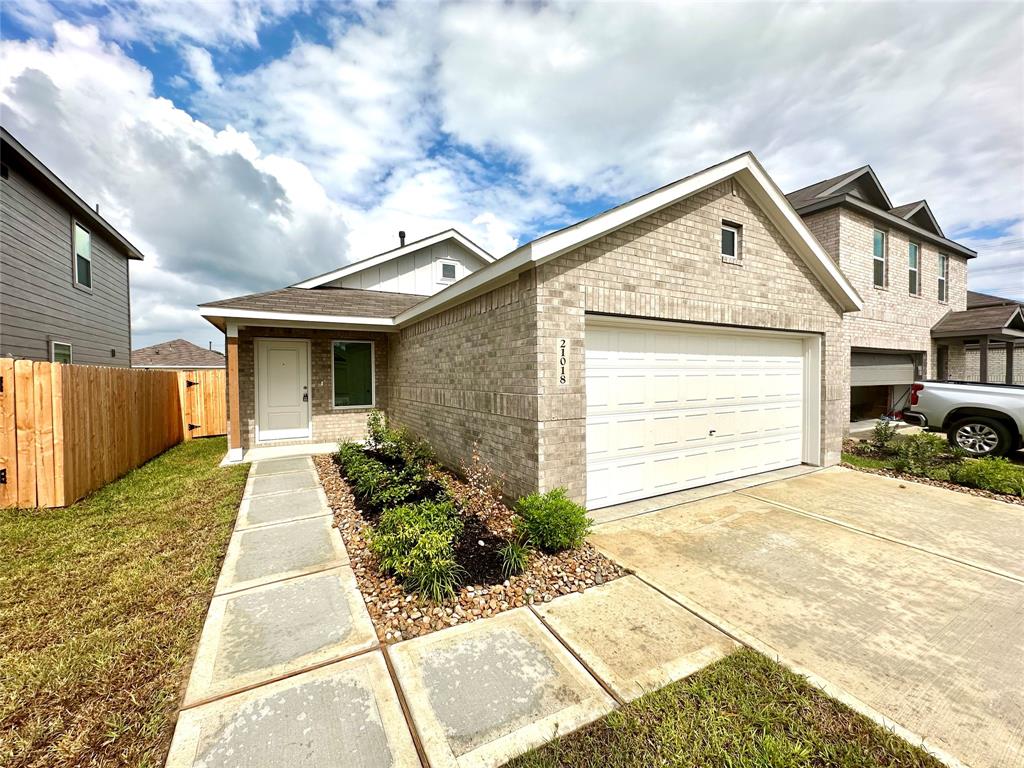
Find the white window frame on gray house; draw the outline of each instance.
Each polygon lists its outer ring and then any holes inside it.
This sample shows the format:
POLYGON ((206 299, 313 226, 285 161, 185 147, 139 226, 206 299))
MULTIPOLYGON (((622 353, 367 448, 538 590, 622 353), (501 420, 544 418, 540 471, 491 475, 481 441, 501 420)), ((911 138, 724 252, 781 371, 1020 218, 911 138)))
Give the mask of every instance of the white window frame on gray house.
POLYGON ((939 252, 938 259, 937 296, 940 303, 948 303, 949 255, 939 252))
POLYGON ((337 410, 349 410, 368 409, 376 407, 376 386, 375 341, 362 339, 338 339, 331 342, 331 391, 332 409, 337 410), (336 388, 336 370, 335 351, 338 344, 352 344, 369 345, 370 385, 370 403, 352 403, 339 405, 336 388))
POLYGON ((75 287, 85 290, 91 291, 93 287, 93 276, 91 252, 91 231, 76 220, 72 221, 72 250, 74 281, 75 287), (79 262, 79 258, 88 263, 88 281, 83 283, 79 262), (85 234, 85 252, 79 253, 79 231, 85 234))
POLYGON ((917 296, 921 296, 920 263, 920 244, 912 241, 908 245, 908 287, 910 295, 917 296))
POLYGON ((888 266, 887 251, 888 239, 886 231, 875 228, 873 236, 873 283, 876 288, 885 288, 888 284, 888 266))
POLYGON ((731 222, 723 221, 721 225, 720 246, 722 260, 731 263, 738 263, 742 261, 742 226, 731 222), (732 246, 732 253, 727 252, 727 233, 731 234, 732 246))
POLYGON ((55 362, 67 364, 73 364, 73 347, 71 343, 54 340, 50 340, 50 358, 51 362, 55 362), (58 359, 58 347, 66 348, 66 360, 62 359, 58 359))
POLYGON ((458 262, 448 259, 442 259, 437 262, 438 277, 437 280, 439 283, 448 284, 454 283, 458 278, 458 262), (447 267, 451 267, 451 276, 446 275, 445 272, 447 267))

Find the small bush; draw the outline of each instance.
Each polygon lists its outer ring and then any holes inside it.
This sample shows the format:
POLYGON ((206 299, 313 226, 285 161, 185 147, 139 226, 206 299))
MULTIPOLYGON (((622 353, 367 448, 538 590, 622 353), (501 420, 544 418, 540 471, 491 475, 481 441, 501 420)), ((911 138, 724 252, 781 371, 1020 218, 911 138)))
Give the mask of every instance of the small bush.
POLYGON ((526 543, 518 539, 511 539, 499 549, 499 553, 502 559, 502 574, 506 579, 523 572, 528 564, 529 558, 529 549, 526 543))
POLYGON ((424 473, 429 465, 435 461, 434 453, 429 444, 414 437, 404 429, 395 429, 388 427, 383 412, 374 409, 369 415, 367 421, 367 432, 366 449, 393 464, 403 466, 415 472, 424 473))
POLYGON ((990 457, 965 461, 950 471, 950 479, 961 484, 994 492, 1024 497, 1024 467, 1014 464, 1007 459, 990 457))
POLYGON ((336 456, 339 465, 354 493, 364 504, 377 510, 382 510, 430 494, 431 485, 424 471, 401 467, 395 468, 367 454, 362 447, 354 443, 345 443, 340 446, 336 456))
POLYGON ((431 600, 439 601, 453 594, 462 572, 455 559, 453 541, 462 534, 463 524, 452 504, 446 501, 423 501, 417 504, 408 504, 386 510, 370 534, 369 548, 379 559, 382 568, 393 573, 410 587, 431 600))
POLYGON ((877 450, 884 452, 890 449, 890 445, 897 434, 897 427, 894 422, 887 420, 878 420, 875 425, 869 443, 877 450))
POLYGON ((592 522, 587 516, 584 508, 567 497, 565 489, 559 488, 544 494, 534 493, 519 499, 516 503, 516 530, 518 537, 545 551, 553 552, 580 547, 590 529, 592 522))
POLYGON ((925 433, 907 436, 894 442, 896 458, 893 465, 897 470, 924 476, 948 475, 948 465, 960 461, 959 457, 952 454, 946 441, 936 435, 925 433))

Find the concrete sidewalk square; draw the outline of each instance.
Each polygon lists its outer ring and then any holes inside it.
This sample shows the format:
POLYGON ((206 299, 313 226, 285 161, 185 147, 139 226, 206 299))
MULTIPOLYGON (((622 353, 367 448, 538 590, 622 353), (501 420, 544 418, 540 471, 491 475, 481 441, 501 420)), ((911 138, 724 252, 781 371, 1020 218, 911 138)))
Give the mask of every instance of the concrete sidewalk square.
POLYGON ((284 494, 275 494, 243 498, 235 527, 236 531, 257 526, 297 520, 319 516, 328 516, 333 513, 321 488, 315 488, 284 494))

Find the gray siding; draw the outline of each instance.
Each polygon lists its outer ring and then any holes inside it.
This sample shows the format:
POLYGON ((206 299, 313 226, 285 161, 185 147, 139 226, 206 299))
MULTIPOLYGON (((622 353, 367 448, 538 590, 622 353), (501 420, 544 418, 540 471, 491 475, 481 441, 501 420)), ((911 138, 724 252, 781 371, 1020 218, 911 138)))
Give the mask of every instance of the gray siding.
POLYGON ((72 344, 74 363, 129 366, 131 346, 128 259, 113 249, 94 227, 87 227, 92 232, 92 258, 93 286, 91 292, 77 288, 73 283, 71 240, 72 216, 71 211, 38 187, 13 162, 9 167, 9 178, 2 180, 0 188, 0 356, 48 360, 50 339, 72 344))

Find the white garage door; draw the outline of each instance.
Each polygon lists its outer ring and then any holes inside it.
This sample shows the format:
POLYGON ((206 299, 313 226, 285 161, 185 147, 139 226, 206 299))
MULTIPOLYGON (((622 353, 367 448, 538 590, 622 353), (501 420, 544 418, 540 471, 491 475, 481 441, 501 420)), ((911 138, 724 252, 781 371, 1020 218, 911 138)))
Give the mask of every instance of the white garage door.
POLYGON ((783 335, 758 335, 666 324, 608 325, 606 320, 588 321, 586 335, 587 451, 588 508, 596 508, 802 463, 803 452, 805 339, 783 335))

